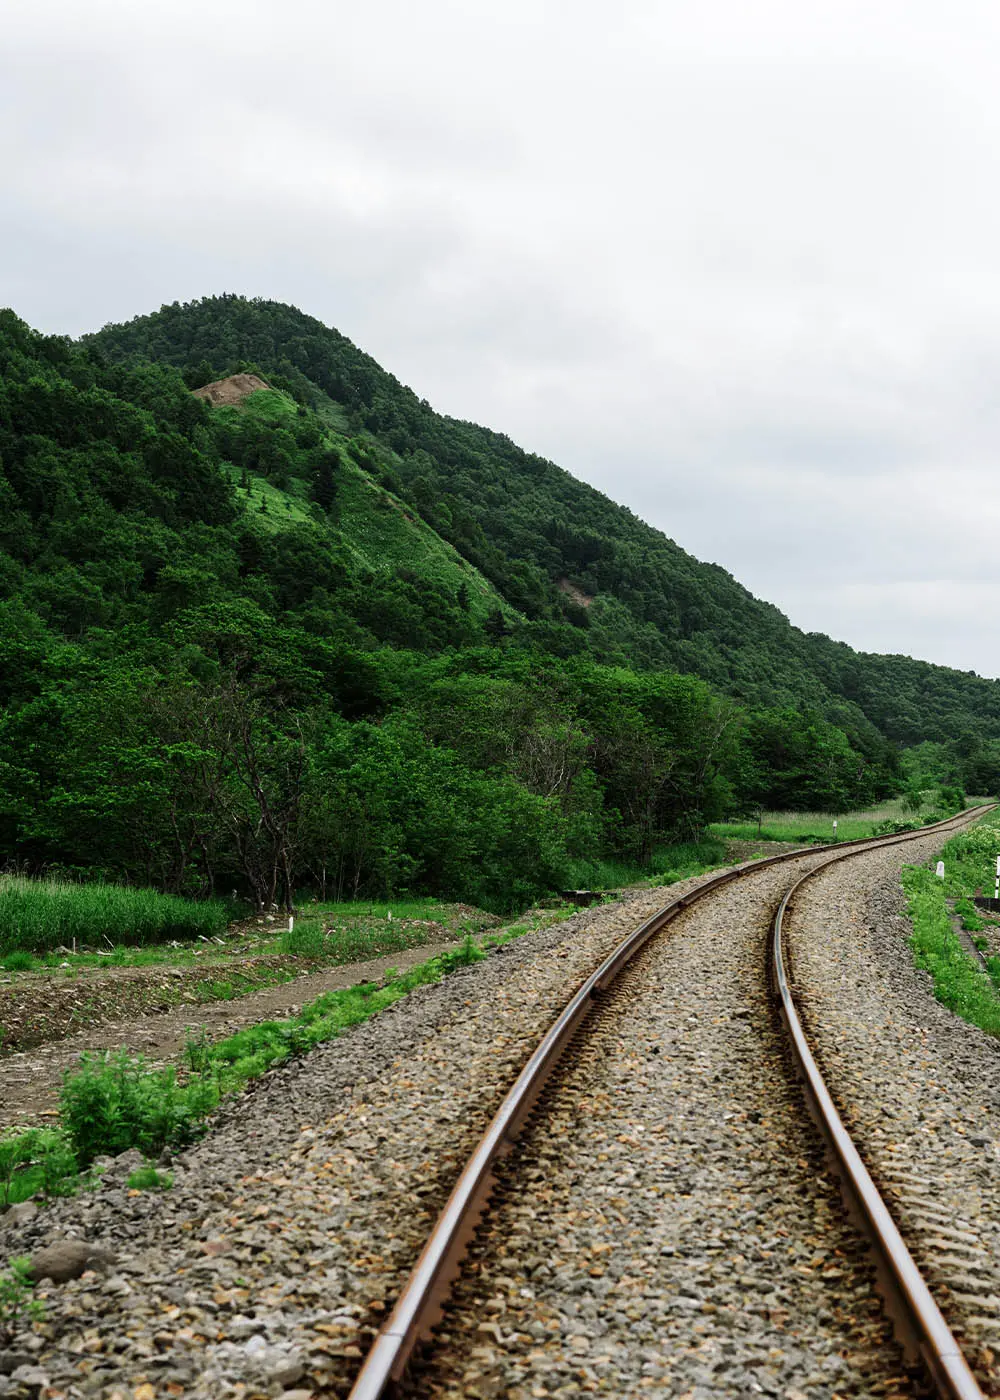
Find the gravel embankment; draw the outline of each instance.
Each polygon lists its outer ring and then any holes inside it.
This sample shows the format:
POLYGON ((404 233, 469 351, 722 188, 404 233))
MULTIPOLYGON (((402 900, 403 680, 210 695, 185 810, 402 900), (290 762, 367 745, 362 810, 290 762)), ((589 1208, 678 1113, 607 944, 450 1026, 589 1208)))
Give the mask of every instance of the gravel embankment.
MULTIPOLYGON (((606 1393, 691 1397, 769 1395, 785 1399, 913 1394, 883 1319, 862 1248, 790 1080, 763 973, 763 950, 772 906, 794 873, 818 860, 758 872, 685 913, 624 977, 580 1059, 557 1074, 545 1096, 554 1116, 535 1124, 509 1162, 495 1207, 447 1323, 452 1343, 420 1381, 424 1395, 507 1396, 606 1393)), ((130 1164, 119 1160, 99 1192, 57 1204, 29 1220, 0 1217, 0 1256, 28 1252, 65 1237, 80 1237, 114 1252, 114 1262, 61 1286, 44 1283, 45 1320, 21 1334, 14 1380, 0 1374, 0 1394, 157 1398, 343 1395, 465 1158, 539 1035, 594 965, 628 930, 697 880, 574 917, 424 990, 309 1057, 272 1073, 228 1110, 211 1136, 178 1159, 175 1188, 161 1196, 130 1194, 123 1188, 130 1164)), ((976 1265, 969 1264, 977 1210, 987 1209, 981 1170, 977 1195, 963 1216, 950 1198, 940 1206, 940 1180, 950 1183, 956 1164, 1000 1160, 990 1144, 969 1155, 977 1136, 934 1060, 937 1031, 946 1026, 956 1045, 972 1040, 980 1075, 997 1067, 993 1043, 954 1020, 932 1001, 911 964, 899 915, 899 865, 940 845, 941 836, 845 863, 823 878, 822 908, 840 910, 809 944, 823 945, 824 983, 832 1000, 846 1003, 845 988, 867 988, 871 1009, 842 1011, 830 1058, 840 1055, 869 1104, 872 1137, 888 1136, 871 1059, 902 1036, 873 981, 908 978, 921 1026, 924 1083, 939 1090, 929 1127, 913 1102, 905 1132, 935 1140, 899 1177, 923 1182, 922 1217, 950 1252, 934 1256, 940 1268, 954 1262, 984 1311, 993 1283, 972 1291, 972 1277, 995 1236, 976 1244, 976 1265), (891 954, 867 928, 890 919, 891 954), (947 1137, 952 1153, 943 1172, 936 1148, 947 1137)))
POLYGON ((47 1306, 44 1321, 16 1341, 31 1363, 18 1382, 0 1380, 0 1394, 35 1395, 43 1378, 68 1396, 277 1396, 284 1390, 344 1392, 363 1349, 411 1264, 460 1167, 534 1043, 578 984, 621 937, 695 880, 584 913, 506 946, 486 961, 414 993, 372 1021, 271 1075, 228 1111, 213 1134, 177 1159, 175 1187, 163 1195, 126 1193, 127 1162, 118 1162, 100 1191, 49 1207, 29 1221, 0 1218, 0 1255, 33 1251, 59 1237, 80 1236, 115 1252, 110 1269, 57 1286, 43 1283, 36 1290, 47 1306))
POLYGON ((541 1114, 502 1170, 502 1203, 491 1213, 442 1329, 441 1344, 419 1377, 419 1395, 527 1397, 584 1393, 702 1397, 772 1395, 794 1400, 914 1393, 881 1313, 865 1251, 849 1222, 787 1064, 765 981, 764 952, 771 911, 791 878, 792 867, 764 871, 689 911, 626 972, 595 1035, 551 1082, 541 1114))
MULTIPOLYGON (((790 931, 797 998, 823 1072, 845 1120, 951 1326, 961 1337, 966 1355, 986 1393, 1000 1396, 1000 1042, 954 1016, 934 1000, 930 975, 914 969, 902 891, 896 878, 900 858, 892 851, 873 852, 815 879, 797 900, 790 931)), ((940 847, 940 839, 929 838, 906 848, 909 863, 927 860, 940 847)))

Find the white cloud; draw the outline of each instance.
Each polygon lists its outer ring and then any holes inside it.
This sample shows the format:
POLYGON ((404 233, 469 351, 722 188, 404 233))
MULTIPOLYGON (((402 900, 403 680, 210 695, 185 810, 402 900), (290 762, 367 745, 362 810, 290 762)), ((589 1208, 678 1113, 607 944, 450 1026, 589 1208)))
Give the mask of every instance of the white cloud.
POLYGON ((223 288, 285 299, 337 326, 442 410, 488 423, 606 489, 700 556, 718 561, 808 629, 822 629, 860 646, 906 651, 993 673, 990 615, 997 592, 1000 319, 1000 184, 994 174, 1000 107, 993 68, 1000 12, 985 0, 960 0, 946 12, 925 0, 792 0, 596 3, 369 0, 365 6, 302 0, 135 5, 132 0, 17 0, 7 9, 0 75, 4 295, 29 322, 70 333, 223 288))

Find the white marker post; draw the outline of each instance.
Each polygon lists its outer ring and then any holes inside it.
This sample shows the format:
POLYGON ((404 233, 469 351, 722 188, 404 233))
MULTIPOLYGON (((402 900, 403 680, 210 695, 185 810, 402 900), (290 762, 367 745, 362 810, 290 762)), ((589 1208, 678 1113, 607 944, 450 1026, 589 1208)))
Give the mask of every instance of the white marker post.
POLYGON ((996 860, 996 869, 995 892, 994 899, 1000 901, 1000 856, 998 856, 996 860))
POLYGON ((833 834, 833 841, 836 842, 837 840, 838 823, 837 819, 834 819, 832 824, 833 834))
POLYGON ((939 860, 936 867, 936 874, 938 878, 944 879, 945 875, 945 866, 943 860, 939 860))
POLYGON ((290 914, 289 917, 288 928, 288 932, 291 933, 294 927, 294 916, 290 914))

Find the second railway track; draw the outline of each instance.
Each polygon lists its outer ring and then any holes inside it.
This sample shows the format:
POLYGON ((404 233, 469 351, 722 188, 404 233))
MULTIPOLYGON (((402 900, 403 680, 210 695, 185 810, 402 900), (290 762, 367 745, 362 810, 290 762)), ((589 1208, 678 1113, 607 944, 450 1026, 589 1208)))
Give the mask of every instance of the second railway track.
MULTIPOLYGON (((499 1151, 484 1180, 496 1190, 431 1348, 414 1368, 406 1389, 422 1396, 537 1396, 580 1393, 801 1396, 919 1394, 925 1378, 896 1346, 876 1293, 867 1243, 847 1219, 819 1137, 806 1117, 774 1005, 763 956, 774 911, 796 876, 827 863, 831 853, 813 851, 751 871, 682 908, 669 937, 649 939, 591 1011, 568 1028, 563 1048, 571 1047, 512 1153, 509 1140, 525 1111, 500 1111, 499 1151)), ((429 1287, 405 1291, 351 1393, 359 1398, 389 1393, 418 1334, 426 1338, 443 1299, 443 1284, 474 1229, 474 1219, 454 1218, 451 1245, 433 1237, 416 1272, 429 1287)), ((980 1393, 957 1359, 954 1396, 980 1393)), ((942 835, 919 833, 919 849, 942 835)))

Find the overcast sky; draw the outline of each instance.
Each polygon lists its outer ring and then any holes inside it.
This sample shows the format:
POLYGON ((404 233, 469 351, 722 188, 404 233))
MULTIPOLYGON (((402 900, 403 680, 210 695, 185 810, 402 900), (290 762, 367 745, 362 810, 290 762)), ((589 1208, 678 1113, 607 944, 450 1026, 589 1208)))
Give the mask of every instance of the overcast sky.
POLYGON ((1000 400, 1000 4, 914 0, 560 0, 350 0, 169 0, 6 0, 0 62, 0 300, 42 330, 77 334, 160 306, 226 290, 290 301, 343 332, 440 410, 491 425, 610 493, 700 558, 717 562, 799 624, 868 650, 904 652, 990 675, 1000 675, 1000 400))

